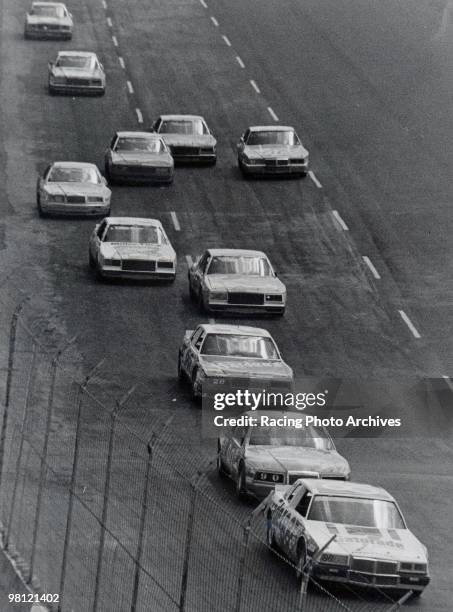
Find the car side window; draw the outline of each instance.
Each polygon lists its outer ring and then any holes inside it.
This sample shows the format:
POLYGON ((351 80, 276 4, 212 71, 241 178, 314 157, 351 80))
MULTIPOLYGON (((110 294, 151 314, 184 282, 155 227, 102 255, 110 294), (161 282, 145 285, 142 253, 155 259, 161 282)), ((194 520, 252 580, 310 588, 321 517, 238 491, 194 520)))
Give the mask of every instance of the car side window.
POLYGON ((161 125, 162 122, 160 118, 154 122, 153 127, 154 131, 158 133, 160 129, 161 125))
POLYGON ((306 492, 301 499, 296 507, 296 512, 298 512, 301 516, 306 517, 311 500, 313 496, 310 492, 306 492))
POLYGON ((116 145, 118 138, 116 134, 115 134, 111 141, 110 145, 110 149, 113 150, 115 150, 116 145))
POLYGON ((43 179, 46 180, 48 179, 48 176, 52 166, 51 164, 47 166, 43 174, 43 179))
POLYGON ((190 339, 191 343, 192 344, 194 345, 202 332, 202 329, 203 328, 199 327, 193 333, 190 339))
POLYGON ((202 125, 203 129, 203 134, 210 134, 209 128, 208 128, 207 124, 203 121, 202 125))
POLYGON ((244 132, 243 137, 244 144, 245 142, 246 144, 250 133, 250 130, 248 129, 244 132))
POLYGON ((207 265, 209 258, 209 254, 206 252, 205 252, 199 261, 198 266, 199 270, 203 273, 206 271, 207 265))
POLYGON ((233 433, 233 438, 237 440, 240 444, 242 446, 245 440, 247 432, 246 428, 242 426, 236 426, 233 433))
POLYGON ((205 338, 205 333, 203 330, 202 332, 194 344, 194 346, 196 350, 200 350, 201 347, 205 338))
POLYGON ((96 233, 100 240, 102 240, 103 235, 106 227, 106 223, 104 220, 100 225, 96 233))

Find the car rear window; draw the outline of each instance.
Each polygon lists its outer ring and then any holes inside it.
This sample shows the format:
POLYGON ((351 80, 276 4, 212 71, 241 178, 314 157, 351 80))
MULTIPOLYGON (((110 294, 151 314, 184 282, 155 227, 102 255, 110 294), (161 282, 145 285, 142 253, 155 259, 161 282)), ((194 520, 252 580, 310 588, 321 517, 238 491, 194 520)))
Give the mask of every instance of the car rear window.
POLYGON ((269 337, 228 334, 219 334, 211 333, 207 335, 202 347, 201 354, 206 355, 211 355, 273 360, 279 359, 279 355, 273 342, 269 337))
POLYGON ((163 144, 160 139, 153 138, 147 139, 148 138, 130 137, 120 137, 115 147, 114 151, 140 151, 147 152, 158 153, 164 150, 163 144))
POLYGON ((48 182, 77 182, 84 183, 101 184, 101 179, 97 171, 93 168, 65 167, 55 167, 51 169, 48 178, 48 182))
POLYGON ((33 6, 29 14, 42 17, 62 18, 66 15, 63 7, 59 6, 33 6))
POLYGON ((159 129, 159 133, 173 134, 194 135, 202 135, 208 133, 202 121, 197 119, 197 120, 163 120, 159 129))
POLYGON ((249 275, 263 277, 271 275, 271 270, 268 262, 265 258, 259 257, 227 256, 214 256, 212 259, 206 274, 236 274, 249 275))
POLYGON ((164 236, 159 228, 152 226, 139 226, 117 225, 110 225, 107 230, 104 242, 126 243, 141 244, 161 244, 165 242, 164 236))
POLYGON ((299 145, 300 142, 295 132, 291 130, 281 130, 283 131, 273 130, 266 131, 251 131, 249 135, 246 143, 248 146, 265 145, 283 145, 290 146, 299 145))

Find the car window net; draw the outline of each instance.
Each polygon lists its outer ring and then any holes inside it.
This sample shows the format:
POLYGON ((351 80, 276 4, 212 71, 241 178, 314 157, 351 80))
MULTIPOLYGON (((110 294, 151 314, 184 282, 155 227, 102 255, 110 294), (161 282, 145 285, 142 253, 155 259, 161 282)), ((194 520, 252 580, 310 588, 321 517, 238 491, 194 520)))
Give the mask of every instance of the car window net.
POLYGON ((155 227, 149 226, 131 226, 113 225, 108 228, 104 242, 130 243, 139 244, 160 244, 162 241, 161 231, 155 227))
POLYGON ((244 336, 229 334, 208 334, 202 348, 202 354, 207 355, 268 359, 278 359, 278 355, 272 340, 269 338, 257 336, 244 336))
POLYGON ((159 130, 159 133, 173 134, 196 135, 202 135, 208 132, 205 129, 202 121, 198 120, 167 120, 163 121, 159 130))
POLYGON ((90 168, 70 168, 56 167, 51 170, 48 178, 49 182, 85 182, 95 184, 100 184, 100 177, 94 169, 90 168))
POLYGON ((126 137, 124 138, 120 138, 116 146, 115 151, 139 151, 155 153, 161 152, 163 149, 162 144, 160 140, 142 138, 126 137))
POLYGON ((237 257, 215 256, 211 261, 207 274, 240 274, 258 276, 262 277, 271 275, 270 266, 265 258, 251 257, 237 257))
POLYGON ((297 135, 292 131, 264 131, 250 132, 246 144, 251 146, 260 145, 281 145, 292 146, 300 144, 297 135))
POLYGON ((318 495, 314 498, 308 518, 310 520, 343 524, 365 527, 372 527, 382 529, 404 529, 404 524, 401 516, 397 508, 393 502, 383 500, 363 499, 344 497, 335 497, 318 495))

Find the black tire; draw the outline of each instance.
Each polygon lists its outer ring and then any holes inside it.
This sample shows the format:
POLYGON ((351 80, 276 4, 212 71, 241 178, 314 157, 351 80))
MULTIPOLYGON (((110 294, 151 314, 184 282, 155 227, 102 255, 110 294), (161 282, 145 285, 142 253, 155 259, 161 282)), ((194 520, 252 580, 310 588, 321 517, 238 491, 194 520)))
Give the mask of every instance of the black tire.
POLYGON ((54 88, 49 85, 48 87, 48 91, 49 95, 54 96, 56 92, 55 92, 54 88))
POLYGON ((273 314, 274 317, 276 318, 280 318, 284 316, 285 314, 285 309, 282 309, 282 310, 273 314))
POLYGON ((217 162, 217 158, 216 158, 212 160, 210 160, 207 164, 208 166, 213 167, 215 166, 217 162))
POLYGON ((182 371, 181 362, 181 358, 179 354, 178 357, 178 364, 177 371, 178 381, 180 385, 182 385, 186 383, 186 377, 183 370, 182 371))
POLYGON ((220 443, 218 442, 217 458, 216 462, 217 468, 217 472, 219 476, 219 477, 224 478, 226 477, 227 473, 220 456, 220 443))
POLYGON ((96 262, 93 257, 91 251, 89 251, 89 266, 91 269, 95 269, 96 267, 96 262))
POLYGON ((113 184, 114 181, 113 180, 111 173, 110 168, 108 163, 105 163, 104 166, 104 174, 105 178, 109 184, 113 184))
POLYGON ((245 469, 243 464, 240 464, 238 472, 237 477, 235 482, 236 494, 239 499, 243 499, 247 496, 247 492, 245 478, 245 469))
POLYGON ((194 302, 196 301, 196 294, 194 290, 190 281, 190 276, 188 276, 189 284, 189 296, 191 301, 194 302))
POLYGON ((200 288, 200 290, 197 297, 197 302, 199 311, 201 314, 205 314, 207 311, 207 310, 204 303, 202 290, 200 288))
POLYGON ((41 201, 40 196, 38 191, 37 196, 37 205, 38 213, 41 218, 44 218, 48 216, 48 214, 44 212, 41 205, 41 201))

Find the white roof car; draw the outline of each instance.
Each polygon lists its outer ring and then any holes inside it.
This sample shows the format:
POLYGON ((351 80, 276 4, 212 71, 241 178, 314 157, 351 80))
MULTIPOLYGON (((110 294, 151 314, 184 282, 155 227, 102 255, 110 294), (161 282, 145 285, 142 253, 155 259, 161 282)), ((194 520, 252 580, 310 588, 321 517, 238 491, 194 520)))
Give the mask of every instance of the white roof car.
POLYGON ((31 7, 25 17, 24 38, 45 39, 62 39, 71 40, 73 32, 73 19, 71 14, 66 7, 64 3, 58 2, 33 2, 31 7))
POLYGON ((50 94, 62 93, 77 94, 85 94, 104 95, 106 86, 106 76, 103 66, 94 52, 80 51, 71 50, 69 51, 59 51, 55 61, 49 63, 48 68, 48 88, 50 94))

